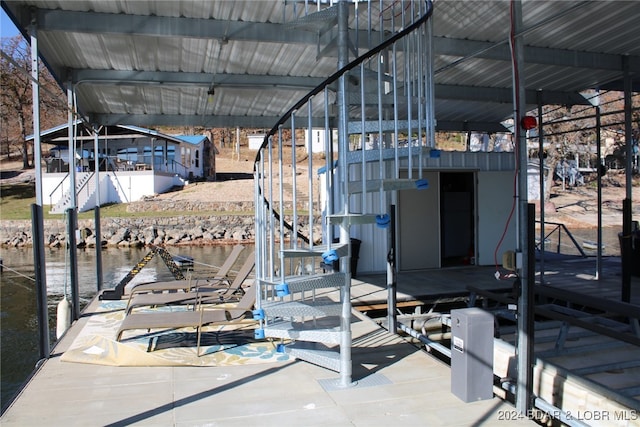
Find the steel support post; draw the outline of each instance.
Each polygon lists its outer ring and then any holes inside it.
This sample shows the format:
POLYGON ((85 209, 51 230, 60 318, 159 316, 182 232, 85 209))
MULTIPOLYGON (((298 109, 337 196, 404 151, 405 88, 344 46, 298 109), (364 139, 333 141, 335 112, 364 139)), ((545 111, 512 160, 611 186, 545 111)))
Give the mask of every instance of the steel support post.
POLYGON ((530 277, 529 270, 531 266, 528 260, 535 255, 529 250, 527 225, 529 220, 528 196, 528 181, 527 166, 528 156, 525 136, 520 122, 525 113, 525 88, 523 72, 524 68, 524 43, 523 38, 520 34, 523 28, 521 0, 512 0, 511 35, 515 100, 514 128, 517 147, 518 183, 517 205, 518 211, 518 237, 517 248, 522 257, 521 261, 518 267, 521 284, 520 294, 518 299, 517 346, 517 375, 516 408, 520 413, 525 413, 532 408, 532 362, 531 358, 532 332, 529 323, 531 305, 529 287, 534 285, 529 282, 530 277))
POLYGON ((46 269, 43 244, 36 244, 36 241, 44 241, 43 230, 43 217, 42 206, 33 203, 31 206, 33 237, 34 244, 33 250, 36 284, 36 298, 39 339, 39 351, 40 359, 44 359, 49 358, 50 351, 49 322, 47 296, 46 269))
MULTIPOLYGON (((352 385, 352 368, 351 351, 352 347, 351 324, 351 282, 350 265, 351 251, 349 226, 344 224, 340 229, 340 243, 349 245, 348 255, 341 258, 341 271, 345 272, 345 282, 341 292, 342 309, 341 314, 340 371, 340 387, 348 387, 352 385)), ((346 101, 346 76, 342 75, 338 81, 338 120, 339 166, 338 170, 341 175, 342 191, 342 212, 346 217, 349 213, 348 182, 348 165, 346 161, 348 146, 348 140, 347 129, 348 121, 346 101)), ((346 0, 341 0, 338 4, 338 70, 347 65, 348 61, 348 31, 349 5, 346 0)))
POLYGON ((76 321, 79 317, 79 299, 77 293, 78 286, 77 251, 76 238, 75 234, 77 227, 76 211, 77 207, 76 174, 76 132, 74 112, 74 94, 71 82, 67 82, 67 89, 68 137, 68 145, 69 185, 69 193, 71 197, 71 207, 67 211, 67 245, 65 249, 69 254, 70 279, 72 292, 72 319, 76 321))
MULTIPOLYGON (((101 204, 100 177, 99 134, 99 129, 94 126, 94 153, 95 175, 95 205, 94 216, 95 238, 96 263, 95 261, 97 291, 100 292, 103 288, 102 253, 102 248, 100 208, 101 204)), ((105 172, 107 169, 107 163, 105 160, 105 172)))
POLYGON ((69 208, 67 211, 67 250, 69 251, 70 275, 72 306, 72 320, 78 320, 80 311, 79 308, 79 293, 78 280, 77 257, 77 245, 76 234, 77 214, 75 208, 69 208))
POLYGON ((44 229, 43 212, 41 152, 40 133, 39 88, 38 46, 37 26, 34 18, 30 27, 31 49, 31 65, 33 114, 34 154, 35 181, 36 203, 31 205, 33 238, 33 250, 37 295, 37 306, 39 330, 39 347, 41 359, 49 358, 50 348, 48 313, 46 270, 44 250, 44 229))
POLYGON ((67 82, 67 95, 68 135, 68 151, 69 181, 69 190, 71 198, 71 206, 75 208, 77 205, 76 180, 76 141, 74 115, 73 91, 71 82, 67 82))
POLYGON ((623 57, 624 85, 624 105, 625 127, 625 154, 626 158, 625 167, 625 173, 626 197, 623 203, 623 218, 622 231, 623 235, 622 244, 622 285, 621 298, 623 302, 630 302, 631 298, 631 244, 632 214, 631 210, 632 202, 632 142, 633 138, 632 131, 632 80, 629 68, 629 57, 623 57))

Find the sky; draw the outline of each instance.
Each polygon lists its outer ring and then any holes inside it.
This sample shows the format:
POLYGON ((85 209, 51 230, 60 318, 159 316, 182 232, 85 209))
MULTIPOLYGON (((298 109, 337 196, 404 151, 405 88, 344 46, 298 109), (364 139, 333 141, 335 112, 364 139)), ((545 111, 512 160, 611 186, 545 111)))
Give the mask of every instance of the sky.
POLYGON ((0 37, 4 38, 5 37, 12 37, 20 34, 19 32, 9 17, 8 17, 5 12, 3 8, 0 12, 0 37))

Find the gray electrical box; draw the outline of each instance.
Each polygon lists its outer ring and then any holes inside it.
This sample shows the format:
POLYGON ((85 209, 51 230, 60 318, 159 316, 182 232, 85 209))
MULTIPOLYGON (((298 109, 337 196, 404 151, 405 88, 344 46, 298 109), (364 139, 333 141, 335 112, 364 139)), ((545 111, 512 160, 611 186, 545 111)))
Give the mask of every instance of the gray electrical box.
POLYGON ((451 392, 465 402, 470 402, 489 399, 493 399, 493 370, 494 320, 493 315, 479 308, 468 308, 451 310, 451 392))

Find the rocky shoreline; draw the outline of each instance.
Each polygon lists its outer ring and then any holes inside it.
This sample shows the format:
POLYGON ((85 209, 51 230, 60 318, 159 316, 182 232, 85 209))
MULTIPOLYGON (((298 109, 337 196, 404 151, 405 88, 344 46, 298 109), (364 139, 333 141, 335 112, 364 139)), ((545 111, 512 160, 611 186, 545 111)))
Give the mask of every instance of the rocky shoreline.
MULTIPOLYGON (((239 242, 254 242, 254 216, 243 216, 235 215, 214 217, 186 216, 159 218, 111 218, 101 219, 101 238, 103 247, 142 247, 148 245, 167 246, 233 244, 239 242)), ((0 226, 0 247, 33 247, 31 228, 31 221, 1 221, 0 226)), ((44 220, 45 245, 49 247, 63 247, 66 241, 66 223, 62 220, 44 220)), ((96 247, 94 220, 79 220, 76 238, 79 247, 96 247)))
MULTIPOLYGON (((183 245, 214 245, 235 244, 239 242, 250 243, 255 242, 254 203, 250 200, 253 196, 253 183, 248 180, 230 180, 232 181, 194 184, 181 191, 157 195, 128 205, 126 210, 133 214, 140 212, 152 212, 155 216, 111 218, 101 217, 102 246, 139 247, 150 245, 172 246, 183 245), (185 213, 166 217, 167 212, 185 213)), ((598 209, 596 193, 594 186, 584 186, 560 191, 556 188, 549 203, 545 203, 545 221, 563 223, 569 228, 596 228, 598 221, 597 215, 598 209)), ((624 182, 621 177, 609 177, 603 190, 602 209, 602 227, 622 228, 622 201, 625 197, 625 188, 620 183, 624 182)), ((0 220, 0 247, 33 247, 31 221, 0 220)), ((62 247, 66 240, 66 223, 62 218, 58 220, 45 220, 45 243, 50 247, 62 247)), ((81 246, 96 246, 94 219, 80 219, 78 223, 77 243, 81 246)), ((640 183, 637 179, 632 189, 634 201, 640 199, 640 183)), ((301 232, 307 235, 308 217, 299 217, 301 232)), ((634 203, 632 213, 634 220, 640 219, 640 204, 634 203)), ((290 210, 289 202, 285 202, 284 211, 290 210)), ((314 235, 321 236, 321 230, 314 230, 314 235)), ((245 163, 234 163, 233 167, 237 168, 245 163)), ((17 178, 26 179, 22 175, 28 175, 28 170, 17 178)), ((2 180, 9 184, 14 181, 2 180)))
MULTIPOLYGON (((148 245, 165 246, 177 246, 192 245, 197 246, 245 243, 255 243, 255 223, 253 202, 223 202, 160 200, 153 199, 146 201, 131 203, 127 209, 130 213, 145 212, 159 213, 155 216, 135 217, 101 218, 101 234, 102 246, 113 247, 143 247, 148 245), (163 216, 163 212, 184 212, 185 215, 163 216)), ((560 209, 555 206, 545 207, 547 221, 556 221, 561 222, 572 228, 592 228, 596 222, 595 207, 586 207, 585 203, 567 203, 567 207, 560 209)), ((0 247, 33 247, 31 220, 1 220, 0 225, 0 247)), ((46 219, 44 223, 45 245, 49 247, 65 247, 67 222, 63 219, 46 219)), ((79 219, 76 239, 79 247, 96 247, 94 219, 79 219)), ((609 209, 603 214, 604 226, 620 226, 622 220, 621 209, 609 209)), ((308 217, 298 217, 300 231, 308 236, 308 217)), ((314 235, 321 236, 321 230, 314 230, 314 235)), ((637 205, 633 212, 639 214, 637 205)))
MULTIPOLYGON (((148 245, 165 246, 177 246, 192 245, 196 246, 253 243, 255 239, 255 221, 252 202, 249 210, 248 203, 226 203, 220 204, 197 202, 173 202, 160 207, 154 202, 142 203, 131 204, 129 211, 138 212, 145 210, 156 212, 171 210, 191 213, 186 215, 173 216, 101 218, 100 226, 102 246, 113 247, 143 247, 148 245), (198 215, 192 213, 200 211, 216 211, 217 215, 198 215), (235 212, 232 214, 219 214, 225 212, 235 212)), ((33 247, 31 220, 2 220, 0 224, 0 247, 33 247)), ((49 220, 44 221, 45 245, 49 247, 63 247, 67 239, 66 234, 67 223, 63 220, 49 220)), ((79 219, 78 224, 77 243, 79 247, 96 247, 94 219, 79 219)), ((307 218, 300 218, 300 231, 306 234, 308 223, 307 218)), ((313 232, 320 236, 320 229, 313 232)))

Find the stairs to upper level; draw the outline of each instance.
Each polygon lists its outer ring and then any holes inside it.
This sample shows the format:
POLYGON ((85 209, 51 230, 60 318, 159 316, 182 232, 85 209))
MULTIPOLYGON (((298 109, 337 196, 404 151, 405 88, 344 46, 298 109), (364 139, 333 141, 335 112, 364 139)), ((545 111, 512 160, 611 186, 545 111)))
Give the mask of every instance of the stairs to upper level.
MULTIPOLYGON (((77 197, 77 203, 78 211, 81 212, 92 209, 95 205, 95 195, 96 187, 94 179, 95 174, 92 172, 78 172, 75 190, 77 197)), ((60 214, 65 212, 72 204, 72 200, 71 191, 67 190, 63 194, 61 198, 51 207, 50 213, 55 214, 60 214)), ((67 181, 64 179, 63 183, 67 181)))
POLYGON ((290 25, 300 30, 318 32, 318 56, 330 49, 337 49, 339 61, 337 72, 299 101, 268 132, 255 160, 256 279, 260 289, 254 317, 261 322, 255 336, 278 341, 280 349, 296 357, 341 373, 340 383, 346 387, 351 383, 351 287, 352 227, 389 227, 389 206, 395 192, 404 189, 428 189, 429 183, 421 176, 424 159, 438 155, 434 147, 434 121, 430 16, 433 10, 431 1, 404 2, 375 0, 367 2, 305 3, 304 13, 294 11, 290 25), (324 152, 307 155, 299 164, 293 147, 313 147, 312 135, 323 140, 324 152), (373 40, 373 32, 384 36, 384 40, 373 40))

